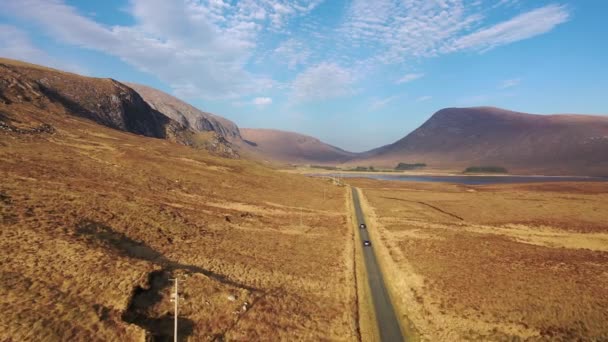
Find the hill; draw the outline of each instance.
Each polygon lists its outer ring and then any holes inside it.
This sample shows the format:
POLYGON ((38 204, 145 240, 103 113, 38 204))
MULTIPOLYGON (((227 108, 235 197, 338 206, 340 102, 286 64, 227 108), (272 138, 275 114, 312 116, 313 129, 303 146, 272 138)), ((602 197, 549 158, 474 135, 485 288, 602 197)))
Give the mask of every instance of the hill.
POLYGON ((255 157, 278 162, 296 164, 339 164, 352 158, 355 154, 341 149, 325 143, 313 137, 292 132, 268 129, 241 129, 241 133, 246 142, 243 146, 252 153, 255 157))
POLYGON ((393 167, 400 162, 417 163, 426 163, 429 167, 461 170, 470 166, 492 166, 503 167, 514 173, 540 173, 550 175, 566 174, 581 175, 608 175, 608 117, 583 115, 538 115, 515 112, 491 107, 479 107, 475 108, 448 108, 438 111, 420 127, 397 142, 366 152, 351 162, 393 167))

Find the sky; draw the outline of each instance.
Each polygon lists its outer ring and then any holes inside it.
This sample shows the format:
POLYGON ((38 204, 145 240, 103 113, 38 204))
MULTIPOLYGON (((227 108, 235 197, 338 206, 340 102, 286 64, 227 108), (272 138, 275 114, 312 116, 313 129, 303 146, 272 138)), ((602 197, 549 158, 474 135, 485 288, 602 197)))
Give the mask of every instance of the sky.
POLYGON ((287 0, 0 0, 0 56, 28 61, 95 77, 105 77, 152 86, 176 96, 203 110, 231 119, 241 127, 281 129, 311 135, 336 146, 352 151, 363 151, 394 142, 418 127, 439 109, 448 107, 493 106, 530 113, 547 114, 559 113, 608 114, 608 27, 605 23, 608 1, 599 0, 559 1, 547 0, 287 0))

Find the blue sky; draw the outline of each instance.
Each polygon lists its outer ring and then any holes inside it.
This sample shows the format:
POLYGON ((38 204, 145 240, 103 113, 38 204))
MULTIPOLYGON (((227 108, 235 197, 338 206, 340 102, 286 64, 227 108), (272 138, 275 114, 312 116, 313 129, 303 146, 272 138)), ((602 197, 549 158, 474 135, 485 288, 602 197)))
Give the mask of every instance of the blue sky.
POLYGON ((173 94, 204 110, 229 118, 242 127, 276 128, 308 134, 348 150, 361 151, 393 142, 413 130, 440 108, 488 105, 532 113, 567 113, 608 114, 608 68, 608 27, 605 23, 608 2, 599 0, 574 1, 474 0, 202 0, 108 0, 104 1, 48 0, 0 0, 0 55, 64 69, 88 75, 146 84, 173 94))

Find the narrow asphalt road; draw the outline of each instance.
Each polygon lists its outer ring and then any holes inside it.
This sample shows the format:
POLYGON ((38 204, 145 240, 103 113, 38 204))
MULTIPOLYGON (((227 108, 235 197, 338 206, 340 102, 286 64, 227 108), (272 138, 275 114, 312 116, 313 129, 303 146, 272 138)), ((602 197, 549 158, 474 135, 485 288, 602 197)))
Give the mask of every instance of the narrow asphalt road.
POLYGON ((367 229, 359 229, 360 224, 364 223, 366 224, 363 213, 361 209, 357 188, 351 187, 353 200, 357 219, 357 225, 360 232, 360 236, 362 240, 368 240, 372 242, 372 246, 363 246, 363 241, 360 241, 362 247, 368 279, 370 289, 380 337, 382 342, 404 341, 397 317, 384 282, 384 280, 373 249, 374 243, 381 243, 378 241, 371 241, 367 229))

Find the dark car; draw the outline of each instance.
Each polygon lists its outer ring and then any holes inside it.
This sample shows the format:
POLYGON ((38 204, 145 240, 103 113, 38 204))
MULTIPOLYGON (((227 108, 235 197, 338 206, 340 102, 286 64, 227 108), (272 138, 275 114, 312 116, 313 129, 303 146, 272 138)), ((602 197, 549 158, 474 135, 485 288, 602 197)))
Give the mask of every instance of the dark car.
POLYGON ((371 241, 367 240, 364 240, 363 245, 366 246, 371 246, 371 241))
POLYGON ((361 223, 359 227, 361 228, 359 229, 366 229, 366 224, 365 223, 361 223))

